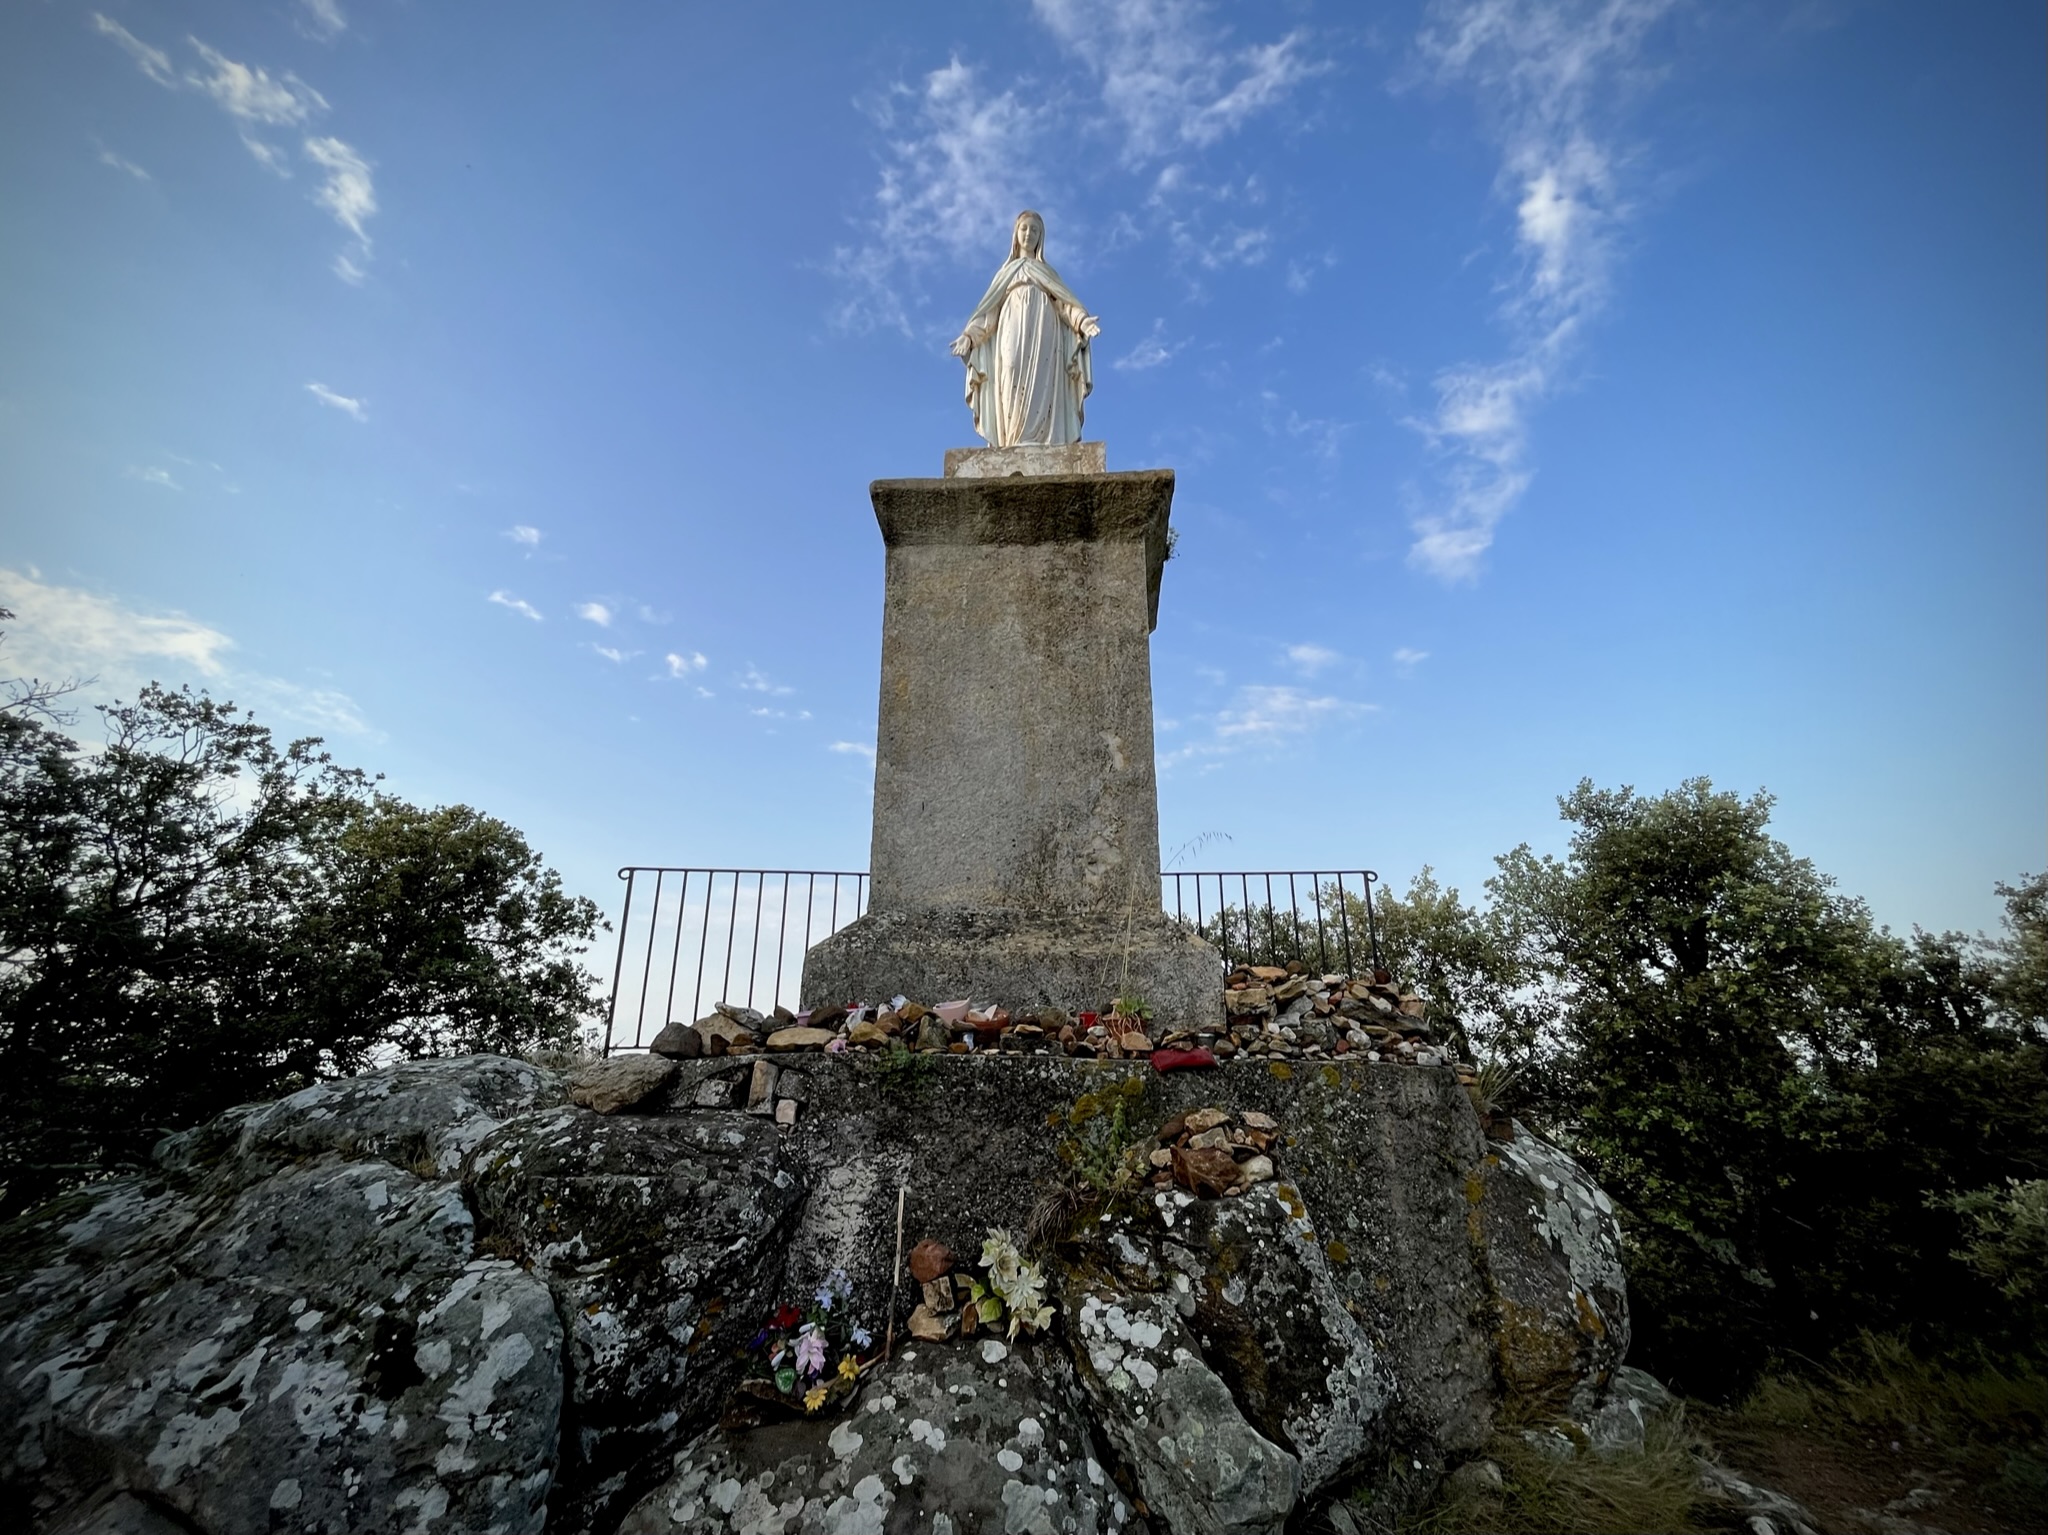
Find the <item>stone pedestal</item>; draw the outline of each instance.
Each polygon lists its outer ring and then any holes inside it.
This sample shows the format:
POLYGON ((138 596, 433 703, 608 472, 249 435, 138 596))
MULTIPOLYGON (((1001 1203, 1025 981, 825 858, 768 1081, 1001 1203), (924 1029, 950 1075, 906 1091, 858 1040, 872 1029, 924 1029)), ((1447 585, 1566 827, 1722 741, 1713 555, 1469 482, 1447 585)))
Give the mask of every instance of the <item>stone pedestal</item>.
POLYGON ((1174 480, 1170 470, 1128 473, 990 474, 875 482, 870 491, 887 550, 869 915, 808 951, 801 988, 805 1005, 906 994, 928 1002, 965 996, 1008 1006, 1101 1010, 1119 993, 1140 994, 1167 1025, 1221 1022, 1221 964, 1215 950, 1176 931, 1162 914, 1149 662, 1174 480))

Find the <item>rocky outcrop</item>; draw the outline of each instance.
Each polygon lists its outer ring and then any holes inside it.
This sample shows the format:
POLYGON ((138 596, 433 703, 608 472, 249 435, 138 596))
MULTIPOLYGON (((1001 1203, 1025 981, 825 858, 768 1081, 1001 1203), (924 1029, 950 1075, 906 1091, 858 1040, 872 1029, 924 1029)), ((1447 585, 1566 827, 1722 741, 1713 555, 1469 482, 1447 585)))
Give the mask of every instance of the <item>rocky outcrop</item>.
POLYGON ((0 1250, 0 1500, 36 1531, 582 1531, 927 1529, 1274 1531, 1391 1464, 1441 1471, 1471 1456, 1506 1391, 1626 1437, 1629 1408, 1602 1396, 1628 1335, 1612 1211, 1570 1160, 1530 1138, 1489 1141, 1451 1069, 1360 1060, 1240 1062, 1226 1073, 1158 1072, 1139 1059, 814 1054, 698 1056, 648 1068, 595 1108, 572 1102, 569 1078, 499 1057, 411 1064, 237 1110, 161 1145, 156 1174, 81 1189, 7 1229, 0 1250), (883 1334, 901 1197, 907 1233, 972 1255, 991 1225, 1019 1227, 1047 1189, 1095 1179, 1104 1191, 1073 1211, 1051 1267, 1059 1317, 1046 1335, 918 1344, 861 1376, 849 1406, 750 1429, 717 1427, 770 1313, 842 1272, 868 1327, 883 1334), (1225 1107, 1255 1135, 1174 1130, 1225 1107), (1218 1163, 1197 1192, 1174 1181, 1196 1150, 1218 1163))

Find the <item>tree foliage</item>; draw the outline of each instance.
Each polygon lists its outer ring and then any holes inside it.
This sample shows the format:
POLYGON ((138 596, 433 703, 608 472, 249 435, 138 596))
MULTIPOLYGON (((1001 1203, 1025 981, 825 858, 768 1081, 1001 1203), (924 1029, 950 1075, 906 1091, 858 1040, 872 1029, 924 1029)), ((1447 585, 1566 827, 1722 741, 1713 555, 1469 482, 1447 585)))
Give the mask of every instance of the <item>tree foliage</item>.
POLYGON ((2048 1120, 2048 1032, 2041 1005, 2048 968, 2048 880, 2007 887, 2008 933, 1996 942, 1922 933, 1901 941, 1769 833, 1770 797, 1723 793, 1701 778, 1654 798, 1583 783, 1559 804, 1573 830, 1563 857, 1538 856, 1525 845, 1499 858, 1485 908, 1469 907, 1425 870, 1404 894, 1378 898, 1383 949, 1397 974, 1426 993, 1445 1032, 1516 1069, 1516 1109, 1568 1145, 1615 1195, 1624 1219, 1640 1361, 1701 1390, 1735 1390, 1777 1355, 1822 1356, 1862 1328, 1912 1328, 1939 1341, 2000 1335, 2011 1308, 1950 1255, 1964 1240, 1959 1207, 1978 1217, 2007 1206, 1952 1197, 2047 1173, 2039 1127, 2048 1120))
POLYGON ((594 998, 577 957, 599 920, 590 901, 568 896, 514 828, 463 806, 424 811, 379 791, 364 773, 337 765, 314 738, 277 745, 269 731, 227 703, 150 685, 134 703, 101 708, 105 746, 90 752, 29 710, 0 708, 0 1175, 14 1204, 71 1179, 143 1160, 155 1138, 234 1104, 361 1068, 382 1057, 567 1044, 594 998))

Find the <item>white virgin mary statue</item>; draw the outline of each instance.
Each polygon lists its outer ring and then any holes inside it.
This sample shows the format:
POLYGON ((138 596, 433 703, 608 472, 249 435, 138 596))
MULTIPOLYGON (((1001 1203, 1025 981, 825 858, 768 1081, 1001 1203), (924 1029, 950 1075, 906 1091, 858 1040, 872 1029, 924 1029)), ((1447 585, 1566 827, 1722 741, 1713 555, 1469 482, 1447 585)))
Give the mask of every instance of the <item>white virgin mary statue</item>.
POLYGON ((1027 210, 1016 219, 1010 259, 1000 268, 951 350, 967 365, 965 397, 979 435, 994 447, 1071 444, 1080 441, 1085 400, 1092 390, 1091 339, 1099 334, 1099 325, 1043 258, 1044 224, 1040 214, 1027 210))

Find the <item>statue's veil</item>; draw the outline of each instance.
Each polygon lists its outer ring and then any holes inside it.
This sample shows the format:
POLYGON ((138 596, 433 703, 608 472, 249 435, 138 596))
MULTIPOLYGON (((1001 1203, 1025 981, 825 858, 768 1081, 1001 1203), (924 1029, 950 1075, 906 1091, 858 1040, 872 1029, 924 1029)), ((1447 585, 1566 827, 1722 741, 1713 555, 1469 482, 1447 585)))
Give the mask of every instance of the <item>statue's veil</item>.
POLYGON ((1045 259, 1044 236, 1044 220, 1036 211, 1027 209, 1019 214, 1013 224, 1013 239, 1010 257, 1013 261, 1023 256, 1020 227, 1026 218, 1036 221, 1040 231, 1040 247, 1037 258, 1042 261, 1045 259))

